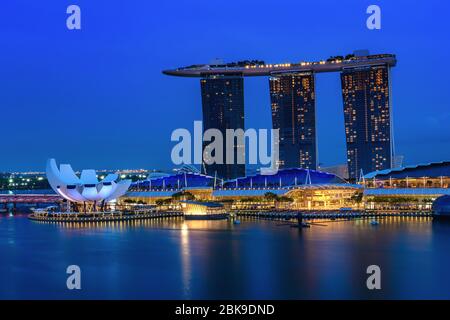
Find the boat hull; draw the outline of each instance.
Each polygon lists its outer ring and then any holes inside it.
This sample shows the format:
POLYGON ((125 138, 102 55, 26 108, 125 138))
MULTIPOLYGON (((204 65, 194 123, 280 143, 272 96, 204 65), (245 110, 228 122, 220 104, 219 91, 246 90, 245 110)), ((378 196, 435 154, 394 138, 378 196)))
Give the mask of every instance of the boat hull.
POLYGON ((229 214, 225 213, 223 214, 213 214, 195 215, 185 215, 185 220, 223 220, 228 218, 229 216, 229 214))

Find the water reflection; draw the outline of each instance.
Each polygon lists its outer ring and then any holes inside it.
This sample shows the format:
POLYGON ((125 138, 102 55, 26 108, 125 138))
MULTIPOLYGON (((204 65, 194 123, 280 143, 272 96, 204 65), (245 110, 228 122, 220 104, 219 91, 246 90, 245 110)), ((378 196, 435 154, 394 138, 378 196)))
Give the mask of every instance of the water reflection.
POLYGON ((221 220, 217 221, 207 220, 186 220, 182 217, 172 217, 168 218, 144 219, 139 220, 117 221, 105 221, 93 222, 89 221, 85 222, 56 222, 34 221, 32 222, 37 224, 56 225, 63 229, 102 229, 125 230, 131 228, 152 228, 182 230, 198 230, 209 231, 229 229, 233 227, 233 224, 228 220, 221 220))
POLYGON ((183 282, 183 286, 184 298, 189 299, 191 293, 190 289, 191 279, 191 256, 189 240, 189 229, 187 224, 183 223, 181 230, 181 238, 180 236, 181 243, 181 259, 182 263, 181 268, 183 282))
POLYGON ((49 297, 72 298, 71 294, 61 288, 60 282, 65 280, 65 266, 76 263, 82 266, 86 287, 78 298, 253 299, 414 298, 450 298, 449 276, 450 258, 446 253, 450 250, 450 224, 435 223, 429 218, 421 217, 411 218, 389 217, 379 219, 380 225, 372 226, 369 220, 333 221, 321 222, 306 229, 298 229, 286 222, 264 221, 242 219, 240 226, 227 221, 185 221, 181 218, 113 222, 59 223, 34 222, 20 216, 11 219, 5 218, 0 223, 0 260, 8 262, 0 266, 0 283, 4 283, 0 297, 49 297), (382 290, 378 292, 370 291, 365 287, 367 265, 378 264, 382 271, 382 290))

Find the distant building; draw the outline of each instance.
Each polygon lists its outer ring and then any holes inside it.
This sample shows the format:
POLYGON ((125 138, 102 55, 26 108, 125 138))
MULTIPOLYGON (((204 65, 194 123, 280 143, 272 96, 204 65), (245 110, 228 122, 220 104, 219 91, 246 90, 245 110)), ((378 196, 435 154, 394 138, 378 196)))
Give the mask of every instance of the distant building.
POLYGON ((450 161, 441 162, 422 164, 378 171, 369 173, 364 176, 365 182, 365 186, 368 188, 409 188, 413 189, 422 188, 427 188, 448 189, 448 193, 450 194, 450 161))
POLYGON ((285 74, 269 77, 273 129, 279 129, 279 168, 293 168, 297 167, 309 169, 316 169, 317 165, 316 125, 315 110, 315 94, 314 75, 311 73, 298 73, 294 74, 285 74))
MULTIPOLYGON (((211 129, 218 129, 222 134, 226 138, 226 129, 240 129, 245 130, 244 125, 244 84, 243 77, 238 75, 229 75, 225 76, 219 75, 214 75, 201 79, 201 88, 204 131, 211 129)), ((213 176, 217 174, 218 177, 225 179, 231 179, 245 175, 245 164, 237 164, 238 154, 244 155, 245 160, 245 146, 236 144, 233 151, 234 155, 234 164, 226 164, 227 155, 226 144, 224 140, 223 147, 223 164, 216 163, 208 165, 208 157, 215 156, 206 154, 203 160, 206 173, 213 176)), ((203 142, 203 151, 207 145, 211 142, 203 142)))
POLYGON ((450 195, 450 162, 437 162, 384 170, 372 172, 365 175, 362 182, 365 187, 364 195, 367 209, 398 210, 424 210, 429 211, 434 200, 443 195, 450 195))
POLYGON ((359 177, 361 170, 365 173, 392 168, 393 147, 391 117, 390 67, 386 64, 382 65, 344 69, 341 74, 342 90, 343 95, 345 126, 349 174, 350 178, 355 179, 359 177))

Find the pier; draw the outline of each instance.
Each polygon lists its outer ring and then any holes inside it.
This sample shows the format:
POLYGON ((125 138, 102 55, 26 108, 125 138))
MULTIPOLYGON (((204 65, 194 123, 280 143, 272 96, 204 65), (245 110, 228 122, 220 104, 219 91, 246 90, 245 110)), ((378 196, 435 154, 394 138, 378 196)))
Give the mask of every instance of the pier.
MULTIPOLYGON (((299 224, 306 220, 317 220, 319 219, 330 220, 343 219, 341 220, 387 217, 431 217, 433 212, 395 212, 391 211, 383 212, 368 211, 354 212, 326 211, 234 211, 230 213, 230 217, 243 217, 256 219, 282 221, 298 221, 299 224)), ((185 216, 182 211, 160 211, 140 212, 138 213, 114 211, 116 212, 96 212, 88 213, 68 212, 48 213, 46 212, 29 214, 29 219, 38 221, 53 222, 93 222, 116 221, 122 221, 148 219, 159 219, 185 216)))
POLYGON ((178 211, 162 212, 154 211, 154 212, 130 214, 131 213, 115 212, 95 212, 87 214, 81 213, 34 213, 27 217, 31 220, 45 222, 96 222, 119 221, 127 221, 149 219, 157 219, 166 218, 179 217, 183 216, 183 213, 178 211))
POLYGON ((248 217, 252 218, 270 220, 295 220, 299 219, 299 215, 301 216, 301 220, 326 219, 342 219, 365 218, 390 217, 432 217, 432 212, 423 211, 425 212, 402 211, 388 211, 384 212, 368 211, 347 212, 335 211, 235 211, 236 216, 248 217))

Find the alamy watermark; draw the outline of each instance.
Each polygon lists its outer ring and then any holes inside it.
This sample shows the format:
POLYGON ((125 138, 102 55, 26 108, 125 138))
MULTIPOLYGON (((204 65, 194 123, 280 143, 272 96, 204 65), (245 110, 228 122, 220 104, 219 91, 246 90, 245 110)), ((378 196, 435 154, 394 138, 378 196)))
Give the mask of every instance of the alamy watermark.
POLYGON ((77 5, 69 5, 66 10, 66 13, 70 15, 66 18, 66 25, 69 30, 80 30, 81 28, 81 10, 79 6, 77 5))
POLYGON ((225 135, 221 130, 213 128, 203 131, 201 121, 194 121, 193 138, 189 129, 179 128, 172 132, 171 137, 171 142, 179 142, 172 148, 171 157, 172 161, 175 165, 188 164, 205 165, 218 164, 245 164, 247 155, 249 164, 259 164, 266 167, 261 167, 261 174, 276 174, 279 160, 279 129, 248 129, 244 131, 243 129, 225 129, 225 135), (270 151, 268 145, 269 133, 270 130, 270 151))
POLYGON ((367 267, 366 273, 370 275, 366 281, 366 285, 369 290, 381 290, 381 268, 377 265, 371 265, 367 267))
POLYGON ((81 290, 81 268, 77 265, 69 265, 66 270, 66 273, 70 275, 67 279, 66 282, 67 289, 72 290, 81 290))
POLYGON ((366 13, 371 15, 366 19, 366 25, 369 30, 380 30, 381 28, 381 8, 377 5, 371 5, 367 8, 366 13))

